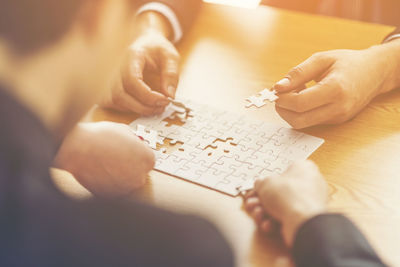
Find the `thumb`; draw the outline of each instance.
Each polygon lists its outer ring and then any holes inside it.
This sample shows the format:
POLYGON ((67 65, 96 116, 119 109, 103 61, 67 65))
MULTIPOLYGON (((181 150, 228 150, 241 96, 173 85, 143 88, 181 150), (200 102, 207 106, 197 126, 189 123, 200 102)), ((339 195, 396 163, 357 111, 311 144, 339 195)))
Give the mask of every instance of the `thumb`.
POLYGON ((179 78, 179 59, 174 57, 167 57, 162 64, 161 76, 162 88, 162 93, 167 96, 174 98, 175 98, 175 95, 178 84, 179 78))
POLYGON ((292 69, 284 78, 276 83, 272 88, 278 93, 282 93, 292 91, 297 89, 312 80, 316 79, 324 73, 334 63, 334 59, 325 53, 317 53, 308 58, 308 59, 292 69))

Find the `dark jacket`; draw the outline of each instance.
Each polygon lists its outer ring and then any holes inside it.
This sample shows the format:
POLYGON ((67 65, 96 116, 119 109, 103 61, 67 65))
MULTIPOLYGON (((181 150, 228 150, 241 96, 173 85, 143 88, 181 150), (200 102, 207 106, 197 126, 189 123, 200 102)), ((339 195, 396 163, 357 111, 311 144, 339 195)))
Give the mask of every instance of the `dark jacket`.
POLYGON ((196 217, 176 214, 137 202, 111 201, 96 199, 81 201, 74 201, 64 196, 53 184, 49 175, 49 171, 57 146, 49 132, 35 116, 6 93, 0 85, 0 240, 0 266, 30 267, 77 266, 169 266, 174 267, 201 266, 230 267, 234 265, 231 250, 216 228, 204 220, 196 217))
POLYGON ((159 0, 155 1, 149 0, 140 0, 145 4, 149 2, 159 2, 167 5, 174 11, 178 18, 182 27, 183 32, 184 34, 189 30, 198 14, 201 7, 202 1, 200 0, 159 0))

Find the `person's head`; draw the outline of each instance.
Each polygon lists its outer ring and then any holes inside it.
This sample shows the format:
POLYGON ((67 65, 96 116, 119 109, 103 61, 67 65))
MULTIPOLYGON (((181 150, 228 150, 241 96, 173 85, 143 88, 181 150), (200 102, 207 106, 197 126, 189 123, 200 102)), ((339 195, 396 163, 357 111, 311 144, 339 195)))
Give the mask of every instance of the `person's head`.
MULTIPOLYGON (((63 115, 67 125, 72 126, 99 98, 107 87, 108 88, 133 37, 135 11, 138 1, 134 0, 0 0, 0 61, 0 82, 11 83, 9 86, 13 87, 23 75, 31 73, 31 80, 38 85, 55 85, 55 79, 60 84, 59 88, 44 88, 45 92, 52 96, 58 90, 57 96, 61 96, 64 107, 63 115), (42 70, 42 76, 38 77, 38 70, 42 70)), ((37 91, 37 96, 45 93, 37 91)), ((29 92, 35 96, 36 92, 29 92)))

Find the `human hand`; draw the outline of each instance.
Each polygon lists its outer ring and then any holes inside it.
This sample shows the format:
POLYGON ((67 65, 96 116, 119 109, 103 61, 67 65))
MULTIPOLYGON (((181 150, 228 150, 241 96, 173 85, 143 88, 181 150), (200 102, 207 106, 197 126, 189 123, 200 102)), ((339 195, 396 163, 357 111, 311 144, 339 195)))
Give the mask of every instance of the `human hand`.
POLYGON ((115 85, 106 96, 100 106, 112 108, 122 111, 132 111, 144 115, 152 115, 161 113, 170 102, 168 96, 174 99, 179 79, 179 66, 180 56, 173 44, 167 39, 168 33, 165 29, 166 25, 165 19, 159 14, 149 12, 140 16, 138 36, 129 49, 126 61, 122 67, 121 71, 121 75, 115 85), (159 91, 153 90, 144 80, 144 71, 157 74, 161 82, 159 91))
POLYGON ((144 185, 149 171, 151 171, 154 165, 154 154, 145 143, 135 136, 129 126, 123 124, 107 122, 101 122, 97 123, 79 123, 72 133, 66 137, 54 161, 54 167, 65 170, 73 174, 80 183, 95 195, 107 197, 116 197, 123 196, 144 185))
POLYGON ((375 46, 364 50, 339 50, 317 53, 290 71, 286 77, 273 86, 280 98, 276 101, 276 109, 282 118, 295 128, 299 129, 321 124, 333 124, 342 123, 352 118, 364 108, 375 96, 391 90, 400 85, 399 79, 400 69, 400 41, 394 41, 387 44, 375 46), (313 80, 317 82, 314 85, 306 89, 305 84, 313 80))
POLYGON ((293 243, 296 232, 303 223, 315 216, 326 211, 327 193, 327 185, 319 171, 317 166, 311 161, 306 161, 293 164, 285 173, 280 176, 269 177, 255 182, 255 189, 245 195, 245 208, 253 218, 262 232, 269 233, 274 229, 276 225, 280 224, 282 234, 287 245, 291 247, 293 243))

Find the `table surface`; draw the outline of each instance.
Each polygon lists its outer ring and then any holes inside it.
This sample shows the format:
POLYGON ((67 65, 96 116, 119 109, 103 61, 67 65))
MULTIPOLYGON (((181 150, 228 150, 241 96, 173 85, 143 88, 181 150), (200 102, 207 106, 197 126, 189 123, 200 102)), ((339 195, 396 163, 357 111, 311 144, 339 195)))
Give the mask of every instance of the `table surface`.
MULTIPOLYGON (((285 75, 288 70, 316 52, 332 49, 362 49, 378 43, 391 31, 391 27, 279 10, 266 7, 255 9, 242 9, 206 4, 203 9, 195 26, 179 47, 183 60, 179 96, 191 99, 230 111, 246 114, 250 117, 286 126, 276 113, 271 103, 260 109, 244 109, 245 98, 271 85, 285 75)), ((341 125, 310 128, 304 132, 326 139, 326 143, 310 157, 319 165, 330 186, 330 211, 343 213, 351 218, 363 231, 376 249, 388 263, 394 266, 400 266, 400 256, 398 244, 400 240, 400 141, 400 92, 396 91, 378 98, 353 120, 341 125)), ((207 218, 216 224, 225 235, 235 252, 239 266, 270 266, 281 257, 288 257, 288 252, 279 237, 265 237, 258 233, 252 220, 243 210, 241 197, 234 198, 158 172, 154 171, 145 187, 136 193, 139 197, 157 205, 173 211, 194 213, 207 218)), ((129 123, 134 119, 134 115, 125 115, 97 109, 90 114, 93 121, 106 120, 129 123)), ((63 178, 62 186, 72 188, 78 196, 83 193, 77 187, 63 178)))

